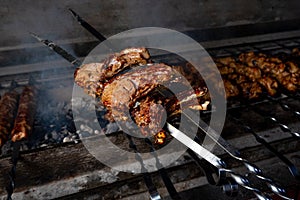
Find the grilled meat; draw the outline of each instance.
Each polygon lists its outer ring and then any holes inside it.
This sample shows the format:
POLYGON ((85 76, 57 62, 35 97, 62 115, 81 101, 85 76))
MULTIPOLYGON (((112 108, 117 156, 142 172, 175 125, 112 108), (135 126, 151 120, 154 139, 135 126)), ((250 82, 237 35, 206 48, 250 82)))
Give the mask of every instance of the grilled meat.
POLYGON ((131 66, 140 65, 145 65, 150 57, 149 51, 145 48, 129 48, 124 50, 119 53, 114 54, 110 56, 102 63, 91 63, 83 65, 75 71, 74 76, 75 81, 79 86, 83 87, 85 92, 90 95, 94 97, 100 97, 105 83, 109 81, 112 77, 116 75, 123 70, 131 66))
POLYGON ((8 140, 10 132, 11 132, 14 121, 14 119, 17 109, 17 107, 19 96, 17 92, 13 90, 13 91, 8 92, 3 95, 0 101, 0 114, 1 112, 0 119, 0 147, 8 140))
MULTIPOLYGON (((277 80, 271 77, 264 75, 260 68, 253 66, 254 65, 249 66, 244 63, 242 63, 230 57, 226 57, 224 58, 220 58, 216 59, 217 61, 225 66, 219 67, 221 70, 221 74, 226 75, 231 79, 240 78, 236 82, 237 84, 241 86, 243 90, 243 94, 247 93, 251 95, 248 95, 250 99, 259 97, 260 96, 262 92, 262 88, 258 87, 257 83, 259 83, 266 91, 269 95, 273 96, 277 93, 278 87, 278 85, 277 80), (252 88, 249 90, 253 92, 247 92, 247 89, 243 88, 246 84, 248 89, 251 88, 252 88), (254 86, 252 87, 249 85, 254 84, 254 86), (246 80, 249 83, 245 84, 246 80), (240 75, 233 75, 234 73, 240 75), (258 89, 257 90, 256 92, 254 88, 258 89), (239 80, 244 79, 243 81, 239 80), (243 83, 243 85, 239 84, 243 83), (226 74, 224 73, 227 72, 226 74), (253 83, 256 82, 255 84, 253 83)), ((247 98, 247 95, 242 95, 247 98)))
POLYGON ((108 111, 112 111, 112 106, 115 111, 112 115, 117 120, 128 120, 128 115, 127 117, 123 116, 123 112, 131 107, 136 103, 137 99, 144 97, 160 85, 164 85, 168 88, 173 84, 182 84, 183 82, 182 77, 177 74, 170 66, 161 63, 159 64, 149 64, 145 67, 134 70, 118 76, 108 84, 104 88, 103 93, 101 98, 102 102, 106 107, 108 111))
POLYGON ((133 118, 135 122, 140 128, 141 131, 143 135, 154 135, 159 132, 162 128, 166 119, 164 113, 164 109, 162 103, 164 102, 160 101, 159 101, 151 95, 152 96, 148 96, 145 98, 141 99, 138 106, 131 110, 131 115, 133 118))
POLYGON ((103 82, 99 81, 104 78, 100 77, 103 76, 101 72, 103 68, 103 63, 91 63, 83 65, 82 64, 81 68, 76 69, 75 73, 74 74, 74 78, 76 83, 83 88, 86 93, 94 97, 99 96, 101 96, 101 94, 103 87, 103 82))
POLYGON ((271 77, 275 78, 282 87, 291 92, 294 92, 298 90, 298 86, 300 85, 300 73, 299 68, 296 63, 289 61, 291 62, 284 62, 280 59, 275 57, 268 57, 268 56, 264 54, 260 54, 256 55, 253 51, 248 53, 240 54, 239 58, 240 62, 246 64, 251 67, 257 67, 263 71, 265 75, 271 77))
POLYGON ((128 48, 123 50, 119 53, 109 56, 109 58, 104 61, 103 69, 104 70, 100 73, 104 75, 103 78, 107 79, 112 77, 118 73, 119 72, 129 67, 129 66, 138 65, 144 65, 148 63, 148 59, 150 58, 150 54, 146 48, 128 48))
POLYGON ((158 132, 152 132, 157 129, 155 125, 161 125, 158 127, 161 127, 163 120, 157 118, 162 117, 164 113, 163 110, 164 108, 168 117, 172 117, 177 115, 181 113, 181 111, 188 108, 198 110, 207 110, 207 106, 208 106, 210 102, 206 100, 200 101, 206 95, 208 91, 206 87, 201 90, 202 91, 195 92, 191 90, 185 91, 180 92, 174 95, 169 93, 168 94, 163 90, 161 89, 152 91, 144 98, 138 99, 138 104, 131 109, 131 115, 134 119, 137 125, 142 128, 142 132, 154 134, 158 132), (152 115, 150 115, 151 111, 152 109, 152 115), (153 112, 154 109, 157 112, 153 112))
POLYGON ((231 57, 226 57, 226 62, 224 61, 218 63, 217 66, 223 78, 226 95, 227 98, 231 98, 241 96, 246 99, 256 99, 260 97, 262 93, 262 89, 258 83, 249 79, 245 74, 246 73, 238 73, 235 71, 239 71, 235 68, 237 67, 232 67, 234 63, 233 64, 234 59, 228 59, 231 57), (228 65, 223 65, 222 63, 226 63, 228 65))
POLYGON ((36 104, 36 99, 37 91, 35 87, 30 85, 29 86, 25 86, 20 96, 19 105, 13 129, 11 133, 11 140, 14 142, 19 141, 25 139, 27 139, 30 134, 32 130, 34 119, 36 104))

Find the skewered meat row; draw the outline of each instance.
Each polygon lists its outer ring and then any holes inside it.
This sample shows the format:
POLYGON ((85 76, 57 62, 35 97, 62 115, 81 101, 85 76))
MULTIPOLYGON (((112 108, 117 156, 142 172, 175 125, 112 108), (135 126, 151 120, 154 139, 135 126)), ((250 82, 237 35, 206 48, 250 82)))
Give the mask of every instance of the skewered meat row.
MULTIPOLYGON (((243 88, 247 85, 249 88, 249 85, 253 84, 254 86, 250 88, 257 88, 255 89, 250 90, 253 95, 249 95, 250 99, 259 97, 260 96, 262 92, 262 88, 258 86, 258 83, 266 90, 269 95, 273 96, 277 93, 278 85, 277 81, 274 78, 264 75, 258 67, 249 67, 244 64, 237 62, 231 57, 227 57, 223 58, 220 58, 215 60, 224 66, 218 68, 230 68, 225 72, 230 72, 226 74, 229 79, 234 79, 238 78, 240 79, 244 79, 244 81, 240 80, 236 82, 243 88), (247 84, 245 83, 248 82, 247 84)), ((220 70, 221 74, 226 70, 222 69, 224 70, 220 70)))
POLYGON ((37 91, 35 87, 31 85, 27 85, 29 86, 25 86, 20 96, 19 105, 13 129, 11 133, 11 140, 14 142, 19 141, 23 139, 27 139, 30 134, 32 130, 34 119, 36 103, 36 97, 37 91))
POLYGON ((300 72, 299 68, 297 64, 294 60, 297 58, 294 53, 290 56, 284 60, 279 57, 269 57, 265 54, 257 54, 257 55, 253 52, 246 53, 239 54, 238 60, 231 57, 219 58, 215 61, 227 67, 227 71, 224 69, 219 71, 223 74, 235 73, 246 76, 250 80, 259 83, 269 95, 274 96, 278 91, 279 85, 288 91, 293 92, 297 91, 298 87, 300 84, 300 72), (228 69, 231 69, 232 71, 228 73, 228 69))
MULTIPOLYGON (((204 80, 202 78, 198 71, 189 63, 187 63, 184 67, 180 66, 175 66, 175 69, 186 78, 195 91, 196 95, 197 93, 198 88, 203 88, 204 85, 206 85, 204 80)), ((216 80, 218 80, 213 73, 210 73, 209 77, 206 78, 208 79, 214 83, 214 88, 218 90, 218 89, 222 88, 220 84, 224 84, 226 98, 230 98, 239 96, 239 91, 237 87, 232 84, 229 80, 223 78, 223 82, 219 82, 216 80)), ((201 95, 201 99, 199 99, 199 103, 202 104, 201 100, 204 101, 210 101, 211 97, 208 90, 206 93, 201 95)), ((207 67, 210 67, 211 62, 203 61, 207 67)), ((197 109, 200 110, 206 110, 204 109, 197 109)), ((203 108, 206 108, 204 104, 203 108)))
MULTIPOLYGON (((109 85, 118 83, 113 81, 119 81, 120 77, 122 77, 122 71, 129 67, 133 67, 139 65, 143 65, 147 62, 149 62, 150 55, 146 48, 129 48, 122 51, 111 56, 102 63, 91 63, 82 65, 82 67, 76 70, 74 74, 75 81, 79 86, 83 87, 85 92, 90 95, 94 97, 99 97, 104 96, 103 102, 106 102, 105 98, 109 90, 105 89, 107 85, 109 89, 110 88, 115 88, 109 85), (105 95, 101 94, 106 91, 105 95)), ((198 87, 197 90, 198 97, 201 96, 204 89, 198 87)), ((175 72, 169 66, 165 65, 161 69, 165 70, 169 67, 168 74, 172 71, 175 72)), ((141 76, 142 78, 141 74, 134 75, 138 80, 141 76)), ((149 91, 154 89, 157 86, 150 86, 149 91)), ((141 93, 140 91, 136 98, 138 98, 141 93)), ((151 77, 154 79, 157 77, 153 76, 151 77)), ((160 73, 158 71, 154 73, 160 73)), ((109 106, 109 104, 106 105, 109 106)))
MULTIPOLYGON (((181 77, 169 76, 176 70, 183 74, 188 81, 192 84, 194 88, 200 88, 197 98, 199 103, 211 99, 203 80, 199 78, 199 74, 189 72, 193 67, 188 68, 175 67, 171 67, 165 64, 149 64, 150 53, 142 54, 148 51, 143 48, 131 48, 122 51, 120 54, 115 54, 107 59, 102 63, 92 63, 84 65, 75 72, 75 82, 80 86, 84 88, 87 93, 93 96, 99 97, 108 110, 108 119, 112 120, 116 119, 121 120, 126 120, 130 117, 134 118, 136 123, 141 127, 150 130, 154 127, 157 127, 160 120, 155 119, 151 121, 151 111, 152 107, 158 111, 157 104, 165 107, 168 113, 175 113, 181 109, 181 103, 186 103, 187 107, 193 107, 193 104, 188 100, 191 94, 186 94, 187 102, 183 98, 180 102, 174 98, 167 98, 161 99, 153 94, 155 90, 160 84, 169 83, 182 83, 181 77), (124 69, 148 63, 146 68, 140 68, 135 71, 128 71, 124 73, 124 69), (124 117, 124 111, 130 110, 130 114, 124 117), (134 56, 134 60, 129 59, 134 56)), ((236 97, 243 97, 249 99, 257 98, 261 96, 264 89, 270 95, 274 95, 277 93, 278 83, 293 91, 291 87, 279 78, 279 75, 275 75, 282 65, 282 61, 277 57, 268 58, 264 55, 262 60, 266 63, 274 63, 281 64, 276 69, 267 71, 262 67, 257 64, 256 57, 250 53, 246 55, 241 54, 238 60, 230 57, 215 60, 223 78, 227 98, 236 97)), ((293 63, 285 62, 284 69, 289 75, 285 74, 283 77, 292 76, 297 78, 298 66, 293 63)), ((208 106, 200 104, 199 110, 204 110, 208 106)), ((218 80, 211 74, 210 80, 218 80)), ((220 83, 215 82, 216 86, 220 83)))
POLYGON ((18 93, 14 90, 9 92, 8 92, 3 95, 0 101, 0 114, 1 112, 0 119, 0 147, 7 141, 10 135, 14 121, 15 113, 16 115, 18 101, 19 97, 18 93))
POLYGON ((235 68, 234 68, 230 66, 226 66, 221 63, 222 61, 219 64, 217 61, 217 66, 224 80, 225 91, 229 87, 227 82, 229 82, 233 85, 231 87, 235 92, 231 94, 231 97, 236 97, 239 95, 246 99, 256 99, 261 96, 262 92, 262 88, 258 82, 252 80, 242 73, 237 73, 235 68))

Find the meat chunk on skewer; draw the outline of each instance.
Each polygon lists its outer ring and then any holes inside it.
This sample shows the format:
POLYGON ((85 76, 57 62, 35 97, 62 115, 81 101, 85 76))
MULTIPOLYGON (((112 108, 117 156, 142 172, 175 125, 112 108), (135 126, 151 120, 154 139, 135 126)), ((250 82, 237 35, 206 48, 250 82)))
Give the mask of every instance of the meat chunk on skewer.
POLYGON ((103 67, 103 63, 91 63, 83 65, 80 68, 76 69, 76 70, 74 74, 75 83, 76 83, 81 87, 83 88, 85 93, 94 97, 99 96, 101 96, 101 94, 103 87, 103 82, 99 80, 103 79, 102 77, 103 75, 101 71, 103 67))
POLYGON ((150 54, 146 48, 128 48, 123 50, 119 53, 115 53, 114 55, 109 56, 109 58, 104 61, 103 69, 102 74, 104 74, 104 78, 107 79, 112 77, 121 71, 131 66, 138 65, 144 65, 148 63, 148 59, 150 58, 150 54))
POLYGON ((123 114, 125 108, 126 111, 136 103, 138 99, 144 97, 160 85, 163 85, 168 88, 173 84, 182 85, 183 81, 181 76, 173 69, 169 66, 161 63, 159 64, 148 64, 146 67, 137 69, 121 75, 117 77, 104 87, 103 93, 101 98, 102 102, 111 113, 113 106, 116 113, 112 113, 114 118, 117 120, 127 120, 128 116, 126 118, 123 114))
POLYGON ((19 105, 13 129, 11 133, 11 140, 14 142, 19 141, 25 139, 27 139, 30 134, 32 131, 34 120, 35 113, 36 109, 37 95, 37 90, 34 86, 30 85, 26 86, 25 86, 20 96, 19 105))
POLYGON ((120 52, 121 53, 116 53, 108 57, 104 62, 100 63, 89 63, 83 65, 75 71, 74 76, 75 81, 79 86, 83 87, 85 92, 90 95, 94 97, 98 97, 102 95, 102 91, 105 83, 109 81, 111 78, 127 68, 138 65, 144 65, 149 62, 150 54, 146 48, 127 48, 120 52))
POLYGON ((14 119, 17 109, 17 107, 19 96, 17 92, 13 90, 13 91, 8 92, 3 95, 0 101, 0 114, 1 112, 0 119, 0 147, 7 141, 10 135, 14 121, 14 119))

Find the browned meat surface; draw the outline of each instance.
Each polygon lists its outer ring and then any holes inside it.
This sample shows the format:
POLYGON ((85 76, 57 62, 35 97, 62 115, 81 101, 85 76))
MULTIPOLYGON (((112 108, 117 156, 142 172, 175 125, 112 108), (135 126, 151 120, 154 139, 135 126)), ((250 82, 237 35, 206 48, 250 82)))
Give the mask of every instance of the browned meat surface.
POLYGON ((94 97, 102 95, 101 94, 101 92, 103 88, 103 83, 99 80, 103 79, 100 77, 104 75, 101 74, 101 71, 103 67, 103 63, 89 63, 91 64, 86 64, 81 66, 81 68, 76 69, 74 76, 75 80, 76 83, 83 88, 86 93, 94 97))
POLYGON ((160 85, 163 85, 167 87, 175 83, 181 84, 183 82, 181 78, 170 66, 161 63, 159 64, 148 64, 146 67, 140 68, 118 76, 110 83, 105 86, 103 92, 101 99, 103 104, 104 104, 110 113, 112 106, 116 112, 111 113, 116 120, 127 120, 128 117, 124 117, 123 114, 124 110, 127 110, 131 107, 136 103, 137 99, 144 97, 160 85))
POLYGON ((242 88, 243 97, 246 98, 252 99, 260 97, 263 91, 261 90, 264 89, 269 95, 273 96, 277 94, 278 86, 277 80, 275 78, 264 75, 260 68, 250 65, 250 66, 240 62, 230 57, 225 57, 227 58, 222 58, 216 59, 219 63, 217 65, 220 71, 221 75, 226 76, 231 80, 232 80, 242 88), (259 83, 262 87, 257 84, 259 83))
POLYGON ((132 109, 131 114, 136 123, 141 129, 141 131, 143 135, 154 135, 159 132, 162 128, 164 124, 163 125, 166 116, 164 116, 164 110, 163 105, 159 104, 164 102, 159 101, 157 102, 155 98, 147 96, 147 97, 141 100, 136 108, 132 109))
POLYGON ((116 75, 123 70, 131 66, 140 65, 145 65, 150 57, 149 51, 145 48, 129 48, 119 52, 121 53, 116 53, 110 56, 102 63, 91 63, 83 65, 75 71, 74 76, 75 81, 79 86, 83 87, 85 92, 90 95, 94 97, 101 96, 102 91, 104 87, 105 82, 108 82, 112 77, 116 75))
POLYGON ((34 118, 36 109, 36 99, 37 91, 35 87, 33 86, 25 86, 20 96, 19 105, 17 113, 15 120, 13 129, 11 133, 11 140, 14 142, 19 141, 25 139, 27 139, 31 132, 33 127, 34 118))
POLYGON ((2 97, 0 101, 0 114, 1 112, 0 119, 0 147, 7 141, 10 135, 14 121, 14 119, 17 109, 18 100, 19 96, 17 92, 15 91, 11 91, 6 93, 2 96, 2 97))
MULTIPOLYGON (((250 53, 245 53, 240 55, 239 58, 240 62, 241 62, 251 67, 255 66, 256 67, 257 67, 263 71, 265 75, 271 78, 275 78, 282 87, 291 92, 295 92, 295 91, 299 90, 300 80, 299 66, 294 62, 290 61, 286 62, 284 62, 280 59, 275 57, 268 57, 267 55, 263 54, 256 54, 253 52, 248 52, 250 53)), ((276 84, 268 84, 273 86, 276 84)))
POLYGON ((237 97, 239 95, 239 91, 236 85, 232 84, 232 82, 228 80, 225 79, 223 80, 225 89, 226 97, 228 99, 233 97, 237 97))
POLYGON ((150 58, 150 54, 146 48, 128 48, 123 50, 119 53, 112 55, 107 59, 104 62, 102 74, 104 75, 103 78, 106 79, 110 78, 117 74, 119 72, 131 66, 136 65, 144 65, 148 63, 148 59, 150 58))

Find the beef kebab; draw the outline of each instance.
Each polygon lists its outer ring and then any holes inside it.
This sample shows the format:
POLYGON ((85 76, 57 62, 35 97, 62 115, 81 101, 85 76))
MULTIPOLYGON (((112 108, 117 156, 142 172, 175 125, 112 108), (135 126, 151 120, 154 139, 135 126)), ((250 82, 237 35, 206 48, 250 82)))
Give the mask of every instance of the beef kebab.
MULTIPOLYGON (((148 105, 152 105, 155 100, 152 97, 151 103, 143 100, 146 96, 154 91, 160 85, 177 83, 181 85, 183 81, 180 76, 177 76, 178 72, 172 67, 162 63, 157 64, 151 63, 149 52, 144 48, 130 48, 124 50, 109 57, 102 63, 89 63, 76 70, 75 75, 75 81, 79 86, 83 87, 86 93, 94 97, 99 97, 99 98, 108 111, 106 115, 106 118, 111 121, 118 120, 126 120, 131 116, 124 116, 124 109, 134 111, 137 113, 132 115, 139 126, 153 124, 152 128, 159 123, 161 123, 161 119, 154 120, 150 123, 150 115, 148 115, 150 108, 148 105), (143 65, 148 63, 146 67, 134 69, 125 73, 123 72, 128 68, 143 65), (137 102, 140 104, 138 109, 131 109, 137 102), (144 114, 139 114, 137 110, 138 110, 144 114), (119 95, 113 95, 114 92, 119 95), (111 109, 113 105, 115 109, 111 109)), ((192 99, 191 94, 186 94, 182 90, 181 98, 185 105, 192 107, 198 103, 191 104, 192 99)), ((194 99, 202 97, 207 93, 207 88, 204 86, 196 88, 194 99)), ((173 107, 169 106, 168 108, 174 108, 174 112, 179 107, 180 103, 178 100, 173 98, 167 102, 172 102, 173 107)), ((208 103, 206 101, 205 104, 198 106, 197 109, 206 109, 208 103)), ((143 134, 147 132, 142 130, 143 134)), ((166 102, 162 105, 165 106, 166 102)))
POLYGON ((11 140, 14 142, 20 141, 24 139, 27 139, 32 131, 33 127, 35 113, 36 109, 37 97, 37 89, 32 85, 29 85, 25 86, 20 96, 19 104, 17 114, 15 120, 13 129, 11 132, 11 140))
POLYGON ((13 91, 6 92, 2 97, 0 101, 0 114, 1 112, 0 119, 0 147, 4 145, 5 142, 9 139, 12 128, 14 122, 14 118, 17 110, 19 95, 15 90, 11 90, 13 91))
POLYGON ((144 65, 149 62, 150 54, 146 48, 129 48, 124 50, 119 53, 116 53, 112 55, 102 63, 91 63, 82 65, 80 68, 77 68, 74 74, 75 81, 79 86, 83 87, 85 92, 93 97, 97 97, 101 96, 105 85, 109 80, 120 72, 126 69, 131 66, 144 65))

